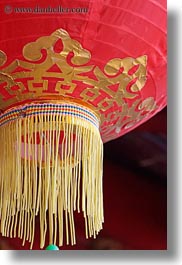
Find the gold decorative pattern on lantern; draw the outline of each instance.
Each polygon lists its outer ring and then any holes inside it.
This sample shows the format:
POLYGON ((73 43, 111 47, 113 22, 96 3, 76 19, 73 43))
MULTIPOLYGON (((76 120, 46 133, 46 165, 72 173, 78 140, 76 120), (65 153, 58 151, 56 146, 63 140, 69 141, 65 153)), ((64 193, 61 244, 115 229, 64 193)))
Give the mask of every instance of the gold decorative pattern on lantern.
POLYGON ((147 67, 147 56, 143 55, 137 58, 115 58, 107 62, 103 70, 96 65, 90 64, 91 55, 89 51, 83 48, 79 42, 70 38, 68 32, 62 29, 58 29, 49 36, 45 36, 38 39, 34 42, 27 44, 23 49, 24 60, 17 59, 5 67, 7 56, 3 51, 0 51, 0 108, 1 112, 13 105, 28 100, 36 100, 45 97, 66 97, 72 99, 76 98, 81 101, 91 106, 97 114, 100 114, 101 120, 102 136, 106 138, 109 133, 113 130, 112 121, 116 121, 115 129, 120 124, 119 126, 131 126, 137 121, 143 118, 144 109, 149 113, 157 108, 153 96, 143 100, 138 98, 140 92, 146 83, 147 67), (55 51, 55 46, 59 40, 62 42, 62 49, 59 53, 55 51), (127 105, 128 100, 135 101, 132 106, 127 105), (81 86, 84 89, 77 89, 81 86), (106 125, 111 124, 110 128, 106 125))

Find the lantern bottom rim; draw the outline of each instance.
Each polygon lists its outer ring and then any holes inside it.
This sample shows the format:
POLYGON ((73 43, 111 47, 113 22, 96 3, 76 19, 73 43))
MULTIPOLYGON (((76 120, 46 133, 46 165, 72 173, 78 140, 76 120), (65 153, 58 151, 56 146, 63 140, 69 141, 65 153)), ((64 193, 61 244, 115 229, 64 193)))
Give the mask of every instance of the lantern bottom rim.
POLYGON ((82 120, 89 122, 97 128, 99 129, 99 125, 100 121, 98 115, 90 108, 84 105, 80 104, 79 103, 70 101, 58 99, 52 99, 50 100, 42 99, 38 101, 37 100, 29 103, 20 104, 10 108, 3 112, 0 116, 0 127, 12 121, 20 119, 25 119, 23 118, 34 116, 34 117, 42 115, 42 116, 46 115, 59 114, 63 116, 63 117, 70 116, 76 117, 82 120))

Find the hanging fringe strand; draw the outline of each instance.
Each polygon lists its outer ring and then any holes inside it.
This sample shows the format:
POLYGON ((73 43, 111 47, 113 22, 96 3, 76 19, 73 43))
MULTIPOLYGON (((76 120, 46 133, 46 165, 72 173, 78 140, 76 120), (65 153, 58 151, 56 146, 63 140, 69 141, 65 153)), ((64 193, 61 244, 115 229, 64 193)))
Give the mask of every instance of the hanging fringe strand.
POLYGON ((31 104, 11 110, 0 116, 0 141, 1 145, 0 160, 0 231, 4 237, 20 237, 25 245, 26 240, 30 242, 30 249, 33 245, 35 232, 35 219, 39 214, 40 222, 40 247, 44 248, 46 235, 49 232, 49 244, 57 244, 62 247, 65 238, 67 244, 75 245, 76 241, 74 219, 74 211, 82 211, 85 219, 85 225, 86 237, 96 236, 101 229, 104 220, 103 215, 102 167, 103 153, 103 146, 98 127, 98 121, 96 116, 85 107, 69 104, 31 104))

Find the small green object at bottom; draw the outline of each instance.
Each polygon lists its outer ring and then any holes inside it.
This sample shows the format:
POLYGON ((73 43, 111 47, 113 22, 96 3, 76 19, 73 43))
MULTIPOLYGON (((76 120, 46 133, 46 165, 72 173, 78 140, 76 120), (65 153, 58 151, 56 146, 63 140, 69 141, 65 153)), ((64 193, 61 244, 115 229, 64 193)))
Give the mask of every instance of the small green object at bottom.
POLYGON ((59 248, 55 245, 51 244, 47 246, 46 249, 47 250, 59 250, 59 248))

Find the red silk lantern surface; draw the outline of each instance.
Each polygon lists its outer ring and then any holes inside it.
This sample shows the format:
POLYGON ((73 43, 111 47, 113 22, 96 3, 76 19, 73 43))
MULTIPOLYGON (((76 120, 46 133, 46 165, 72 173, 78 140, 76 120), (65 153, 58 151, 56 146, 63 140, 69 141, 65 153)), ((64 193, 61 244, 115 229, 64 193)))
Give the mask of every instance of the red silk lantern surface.
MULTIPOLYGON (((71 95, 71 98, 83 99, 82 93, 87 88, 87 102, 95 107, 104 106, 104 110, 100 107, 99 112, 104 114, 101 129, 101 134, 104 142, 118 137, 133 129, 151 117, 162 109, 166 104, 166 0, 150 0, 145 1, 141 0, 133 1, 128 0, 106 1, 60 1, 41 1, 16 1, 12 0, 11 2, 1 1, 0 6, 1 15, 0 20, 1 25, 0 34, 0 48, 7 56, 7 60, 3 67, 7 66, 17 59, 26 61, 22 56, 23 47, 28 43, 33 42, 43 36, 48 36, 57 30, 61 28, 67 31, 72 39, 76 40, 81 44, 83 48, 89 51, 91 55, 89 62, 85 65, 93 65, 104 73, 104 68, 108 62, 116 58, 138 58, 142 56, 147 56, 146 75, 146 81, 142 89, 131 92, 132 83, 127 87, 122 99, 126 106, 127 111, 121 120, 121 115, 124 107, 117 105, 117 101, 110 102, 111 96, 99 84, 98 93, 92 90, 92 86, 88 86, 84 83, 75 81, 74 91, 67 91, 67 96, 71 95), (77 8, 86 8, 82 12, 77 8), (135 111, 135 117, 131 118, 135 111), (127 91, 129 96, 125 95, 127 91)), ((1 85, 0 90, 1 97, 8 98, 13 92, 6 92, 1 85)), ((58 41, 54 48, 56 53, 62 50, 62 41, 58 41)), ((110 91, 117 90, 117 82, 112 86, 110 86, 110 91)), ((49 89, 54 93, 53 89, 54 85, 50 85, 52 81, 49 84, 49 89)), ((42 61, 45 57, 46 52, 42 50, 42 61)), ((138 69, 133 69, 130 69, 130 75, 138 69)), ((123 71, 121 66, 117 74, 123 71)), ((93 79, 96 77, 89 73, 93 79)), ((109 76, 110 81, 114 76, 109 76)), ((69 89, 66 85, 63 89, 69 89)))

